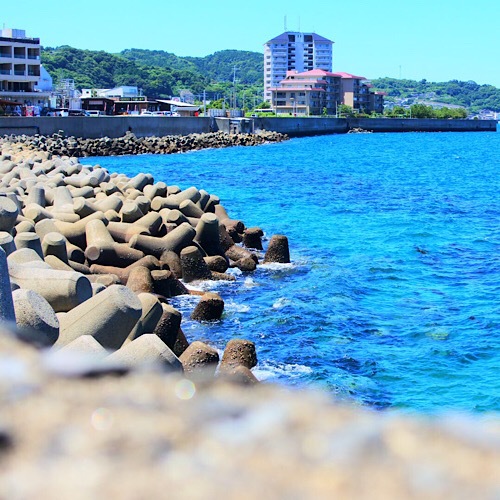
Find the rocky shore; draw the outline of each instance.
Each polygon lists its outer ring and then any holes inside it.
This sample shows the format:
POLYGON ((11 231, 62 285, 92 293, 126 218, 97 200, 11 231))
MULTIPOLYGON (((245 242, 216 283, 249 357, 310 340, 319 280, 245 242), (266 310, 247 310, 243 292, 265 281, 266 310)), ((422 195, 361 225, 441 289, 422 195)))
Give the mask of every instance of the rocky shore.
POLYGON ((271 131, 260 131, 254 134, 228 134, 221 132, 183 135, 172 135, 160 137, 143 137, 139 138, 130 132, 119 138, 111 138, 107 137, 95 139, 72 137, 66 137, 63 130, 51 136, 34 135, 36 136, 20 135, 4 136, 3 141, 23 144, 24 147, 39 151, 46 151, 55 155, 76 157, 148 154, 169 154, 209 148, 222 148, 234 146, 252 146, 275 142, 280 142, 288 139, 287 135, 271 131))
POLYGON ((181 313, 169 305, 169 298, 185 294, 200 294, 199 302, 190 317, 198 321, 220 321, 224 308, 223 298, 214 293, 202 293, 191 287, 204 280, 235 280, 228 269, 237 268, 249 274, 262 262, 289 262, 288 240, 279 234, 271 238, 267 251, 263 255, 262 228, 246 228, 243 221, 231 218, 217 196, 193 186, 183 190, 176 186, 154 181, 151 175, 142 173, 132 178, 96 167, 82 166, 77 159, 32 149, 31 143, 5 141, 0 159, 0 264, 2 268, 2 299, 0 317, 17 325, 23 338, 40 347, 63 351, 91 353, 94 359, 103 360, 102 366, 114 365, 127 369, 145 363, 160 363, 165 370, 214 376, 216 369, 225 376, 232 376, 249 383, 257 382, 250 369, 257 364, 254 344, 240 339, 230 342, 221 361, 217 351, 200 341, 189 343, 183 333, 181 313))
POLYGON ((185 294, 200 296, 190 316, 196 321, 218 322, 223 329, 224 297, 212 292, 200 292, 197 285, 206 280, 234 280, 233 267, 247 274, 266 262, 290 262, 288 239, 280 234, 266 240, 262 229, 232 218, 217 196, 194 186, 183 189, 154 180, 148 173, 130 177, 95 166, 82 166, 77 159, 37 147, 35 138, 0 141, 0 458, 0 498, 18 499, 161 498, 402 498, 497 498, 500 424, 497 419, 449 418, 431 421, 338 406, 315 392, 289 393, 283 389, 258 383, 251 369, 257 364, 259 347, 243 338, 229 339, 222 354, 201 340, 187 339, 182 330, 182 315, 168 301, 174 296, 185 294))

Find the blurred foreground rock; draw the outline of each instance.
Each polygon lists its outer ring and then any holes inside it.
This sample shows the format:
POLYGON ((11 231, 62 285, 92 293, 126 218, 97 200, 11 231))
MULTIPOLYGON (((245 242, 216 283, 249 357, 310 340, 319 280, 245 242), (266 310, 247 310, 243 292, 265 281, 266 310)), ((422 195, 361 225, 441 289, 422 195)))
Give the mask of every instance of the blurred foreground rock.
POLYGON ((494 499, 499 497, 500 443, 500 423, 498 418, 444 416, 438 419, 426 419, 336 405, 321 394, 307 391, 289 392, 277 387, 262 384, 248 388, 224 382, 201 383, 153 370, 80 378, 73 358, 67 358, 68 366, 12 338, 2 329, 0 337, 0 497, 11 499, 93 499, 97 498, 278 499, 398 499, 413 498, 494 499))

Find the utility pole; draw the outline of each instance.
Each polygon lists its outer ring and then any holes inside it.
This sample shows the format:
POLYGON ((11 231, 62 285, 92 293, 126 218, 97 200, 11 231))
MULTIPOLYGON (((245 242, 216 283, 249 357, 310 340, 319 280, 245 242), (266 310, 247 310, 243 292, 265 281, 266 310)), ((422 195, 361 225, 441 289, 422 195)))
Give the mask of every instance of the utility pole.
POLYGON ((237 105, 236 98, 236 72, 238 68, 235 65, 233 68, 233 108, 236 108, 236 103, 237 105))

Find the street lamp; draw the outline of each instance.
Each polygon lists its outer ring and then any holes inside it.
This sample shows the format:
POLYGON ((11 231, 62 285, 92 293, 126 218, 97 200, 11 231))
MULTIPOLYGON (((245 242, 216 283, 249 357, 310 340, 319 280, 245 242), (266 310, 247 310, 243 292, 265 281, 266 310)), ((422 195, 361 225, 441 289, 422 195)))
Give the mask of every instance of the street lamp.
POLYGON ((292 107, 292 113, 294 117, 295 115, 295 100, 292 96, 290 99, 292 107))

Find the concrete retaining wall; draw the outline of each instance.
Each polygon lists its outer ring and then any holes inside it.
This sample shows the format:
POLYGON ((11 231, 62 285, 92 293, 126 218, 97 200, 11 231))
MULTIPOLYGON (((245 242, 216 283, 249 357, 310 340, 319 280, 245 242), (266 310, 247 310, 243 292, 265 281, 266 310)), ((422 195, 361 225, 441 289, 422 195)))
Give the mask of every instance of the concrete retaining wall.
POLYGON ((360 128, 364 130, 369 130, 375 132, 432 132, 455 131, 459 132, 472 131, 496 131, 497 122, 493 120, 458 120, 436 119, 412 119, 376 118, 372 119, 366 118, 348 118, 348 124, 350 129, 360 128))
POLYGON ((349 129, 347 119, 329 118, 269 118, 254 118, 255 132, 259 129, 270 130, 288 135, 291 137, 326 134, 346 133, 349 129))
POLYGON ((255 118, 255 130, 260 128, 287 134, 292 137, 297 136, 344 133, 354 129, 361 129, 376 132, 430 132, 453 131, 463 132, 474 131, 496 131, 497 122, 493 120, 449 120, 425 119, 359 118, 321 118, 255 118))
POLYGON ((45 135, 52 135, 62 129, 67 136, 94 138, 106 137, 115 138, 124 136, 127 131, 131 131, 138 137, 177 135, 187 135, 193 133, 205 133, 217 130, 214 118, 191 117, 133 116, 104 116, 100 117, 0 117, 0 135, 8 134, 45 135))
POLYGON ((193 133, 205 133, 221 130, 227 133, 234 132, 232 123, 239 124, 239 132, 248 132, 262 130, 278 132, 294 137, 313 135, 345 133, 353 129, 361 129, 376 132, 386 132, 477 131, 497 131, 497 122, 493 120, 462 120, 358 118, 260 118, 248 119, 236 121, 227 118, 183 117, 124 116, 108 117, 0 117, 0 135, 9 134, 23 134, 32 135, 39 134, 49 136, 63 129, 66 136, 89 138, 109 137, 113 138, 122 137, 127 131, 131 131, 138 137, 177 135, 187 135, 193 133))

